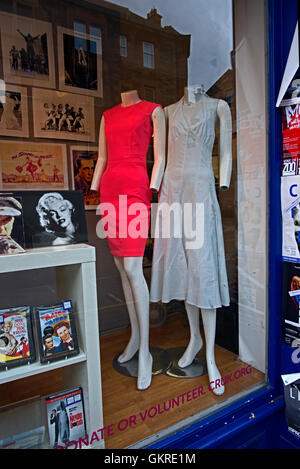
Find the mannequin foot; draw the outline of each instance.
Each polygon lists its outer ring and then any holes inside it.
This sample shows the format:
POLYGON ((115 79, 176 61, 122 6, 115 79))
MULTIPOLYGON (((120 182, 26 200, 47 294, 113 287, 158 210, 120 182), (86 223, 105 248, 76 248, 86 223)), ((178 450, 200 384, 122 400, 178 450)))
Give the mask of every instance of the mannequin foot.
POLYGON ((216 362, 208 362, 207 365, 208 369, 208 373, 210 384, 211 389, 214 394, 219 396, 223 394, 225 390, 225 388, 223 384, 221 384, 221 380, 222 378, 220 373, 215 363, 216 362))
POLYGON ((195 357, 202 347, 203 343, 201 336, 197 336, 199 337, 192 338, 189 343, 189 344, 184 353, 182 357, 178 360, 178 364, 180 368, 184 368, 188 366, 192 363, 195 358, 195 357))
POLYGON ((124 351, 118 358, 118 362, 120 363, 124 363, 132 359, 138 350, 139 348, 139 338, 137 337, 131 337, 124 351))
POLYGON ((138 371, 138 375, 137 388, 140 390, 144 390, 148 388, 150 386, 152 378, 152 368, 153 360, 152 356, 148 351, 147 355, 140 352, 139 355, 138 371))

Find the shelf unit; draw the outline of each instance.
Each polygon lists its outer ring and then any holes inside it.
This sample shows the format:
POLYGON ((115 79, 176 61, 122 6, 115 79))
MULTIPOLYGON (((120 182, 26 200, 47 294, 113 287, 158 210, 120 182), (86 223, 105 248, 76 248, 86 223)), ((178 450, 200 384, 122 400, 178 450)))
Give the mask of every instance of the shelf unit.
MULTIPOLYGON (((62 373, 64 390, 79 386, 83 388, 87 430, 88 436, 103 427, 102 391, 101 383, 100 355, 95 260, 95 248, 84 244, 33 249, 20 254, 5 256, 0 256, 0 275, 13 272, 24 272, 24 276, 34 269, 55 268, 56 274, 56 292, 58 301, 72 300, 80 351, 79 355, 47 364, 40 364, 38 354, 34 363, 0 371, 0 395, 1 393, 1 384, 21 379, 60 368, 62 373)), ((45 442, 49 440, 47 436, 48 428, 44 399, 34 399, 30 402, 18 405, 1 413, 0 424, 0 439, 44 425, 46 430, 45 442)), ((92 448, 104 448, 104 442, 102 440, 93 443, 92 448)))

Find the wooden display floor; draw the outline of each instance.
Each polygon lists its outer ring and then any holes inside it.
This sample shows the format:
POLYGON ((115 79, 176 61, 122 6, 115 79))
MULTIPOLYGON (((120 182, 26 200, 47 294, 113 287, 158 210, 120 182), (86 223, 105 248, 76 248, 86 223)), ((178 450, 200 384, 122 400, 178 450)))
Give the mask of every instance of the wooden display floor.
MULTIPOLYGON (((250 367, 238 359, 236 355, 218 346, 215 350, 216 361, 223 378, 227 377, 228 382, 226 386, 225 393, 221 396, 215 396, 208 388, 209 384, 207 375, 195 378, 174 378, 161 374, 153 377, 151 385, 147 390, 141 391, 136 390, 136 378, 124 376, 115 370, 112 363, 114 357, 124 349, 129 339, 130 329, 101 337, 101 358, 103 395, 104 425, 109 428, 110 436, 105 436, 105 448, 110 449, 125 448, 169 427, 180 422, 185 419, 226 400, 236 394, 264 381, 264 374, 250 367)), ((179 314, 174 317, 168 319, 164 326, 150 329, 150 342, 151 346, 165 349, 169 348, 187 346, 189 338, 189 331, 183 314, 179 314)))

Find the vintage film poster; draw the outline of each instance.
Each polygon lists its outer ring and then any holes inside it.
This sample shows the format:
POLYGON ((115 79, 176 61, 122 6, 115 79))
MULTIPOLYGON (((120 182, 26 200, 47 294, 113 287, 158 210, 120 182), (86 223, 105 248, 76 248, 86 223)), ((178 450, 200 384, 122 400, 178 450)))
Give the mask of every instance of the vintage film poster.
POLYGON ((27 90, 26 88, 8 84, 5 85, 0 92, 0 136, 23 137, 29 137, 28 112, 28 103, 27 90))
POLYGON ((13 194, 0 192, 0 255, 16 254, 25 252, 25 245, 24 226, 22 198, 20 197, 14 197, 13 194))
POLYGON ((79 352, 76 330, 71 301, 66 301, 57 304, 42 306, 38 306, 34 307, 35 313, 35 319, 39 345, 41 363, 45 363, 62 359, 71 356, 77 355, 79 352))
POLYGON ((50 396, 45 399, 50 443, 50 448, 65 448, 69 442, 73 444, 86 436, 86 423, 84 407, 83 394, 81 387, 50 396))
POLYGON ((297 176, 281 177, 281 200, 282 222, 282 255, 283 259, 292 262, 300 262, 300 175, 297 176))
POLYGON ((29 306, 25 306, 0 310, 0 369, 4 369, 21 365, 33 362, 35 359, 35 351, 32 331, 31 312, 29 306))
POLYGON ((50 246, 84 243, 88 242, 88 237, 86 219, 82 191, 26 191, 22 192, 14 192, 13 194, 22 198, 23 203, 24 221, 25 243, 26 249, 50 246))
POLYGON ((24 141, 14 141, 0 140, 0 159, 1 181, 3 190, 59 190, 68 189, 68 180, 67 165, 66 146, 61 144, 48 143, 40 142, 40 143, 24 141))
POLYGON ((0 440, 0 449, 42 449, 43 444, 44 440, 45 431, 45 427, 42 426, 37 428, 18 434, 0 440))
POLYGON ((99 192, 93 191, 90 189, 96 164, 98 157, 98 147, 80 146, 71 146, 70 153, 71 151, 72 175, 72 189, 79 191, 83 191, 84 203, 85 209, 88 210, 96 209, 100 202, 99 192))
POLYGON ((282 307, 282 341, 287 344, 293 346, 293 341, 300 338, 300 264, 289 262, 283 262, 283 276, 282 307))
POLYGON ((99 97, 103 97, 102 58, 102 54, 101 37, 96 37, 72 30, 60 27, 57 27, 58 47, 59 90, 99 97))
POLYGON ((0 14, 1 33, 2 55, 4 78, 5 82, 33 86, 38 86, 50 88, 55 88, 55 71, 52 26, 50 23, 31 18, 5 13, 0 14))
POLYGON ((95 127, 94 104, 94 99, 88 96, 56 91, 52 90, 38 89, 33 88, 32 92, 33 100, 33 108, 34 136, 41 138, 64 139, 95 142, 95 127))

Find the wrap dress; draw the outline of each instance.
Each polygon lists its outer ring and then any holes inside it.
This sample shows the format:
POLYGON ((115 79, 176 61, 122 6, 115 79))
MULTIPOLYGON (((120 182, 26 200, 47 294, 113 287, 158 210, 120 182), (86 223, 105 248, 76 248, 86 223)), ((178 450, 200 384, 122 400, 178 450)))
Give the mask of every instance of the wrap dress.
POLYGON ((215 136, 215 128, 218 116, 222 115, 222 124, 220 130, 223 149, 230 153, 230 175, 231 166, 232 126, 230 108, 225 101, 204 96, 198 103, 191 104, 194 108, 191 117, 183 98, 178 102, 169 106, 165 109, 168 125, 168 159, 161 190, 155 224, 155 229, 150 296, 152 302, 161 301, 167 303, 174 299, 183 300, 200 308, 216 308, 229 305, 229 296, 221 216, 215 188, 215 181, 212 163, 212 153, 215 136), (169 236, 162 230, 166 228, 167 206, 170 210, 169 223, 169 236), (179 206, 181 210, 181 218, 178 214, 179 206), (223 111, 218 114, 218 106, 223 111))

